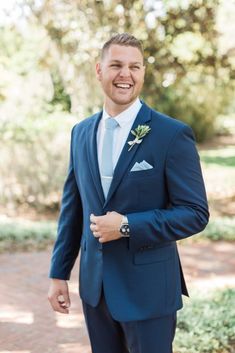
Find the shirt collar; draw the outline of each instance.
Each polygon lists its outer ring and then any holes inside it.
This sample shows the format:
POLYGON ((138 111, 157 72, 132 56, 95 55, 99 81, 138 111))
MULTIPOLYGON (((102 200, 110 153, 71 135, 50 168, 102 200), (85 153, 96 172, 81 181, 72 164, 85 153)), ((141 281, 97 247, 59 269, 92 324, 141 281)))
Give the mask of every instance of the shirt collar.
MULTIPOLYGON (((113 118, 117 121, 121 128, 128 124, 129 124, 134 121, 142 105, 142 104, 139 99, 138 97, 132 104, 132 105, 122 112, 113 118)), ((103 113, 102 117, 103 121, 110 117, 106 111, 104 107, 103 109, 103 113)))

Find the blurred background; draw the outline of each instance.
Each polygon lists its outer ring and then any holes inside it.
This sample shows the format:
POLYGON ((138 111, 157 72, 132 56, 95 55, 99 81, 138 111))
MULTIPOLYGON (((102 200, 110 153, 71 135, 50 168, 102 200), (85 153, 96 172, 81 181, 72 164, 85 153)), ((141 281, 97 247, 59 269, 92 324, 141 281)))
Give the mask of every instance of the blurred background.
MULTIPOLYGON (((217 251, 225 251, 225 259, 230 265, 229 271, 235 273, 234 263, 229 256, 235 252, 235 51, 235 0, 118 0, 1 0, 0 5, 0 215, 0 256, 8 263, 13 255, 43 251, 49 253, 56 234, 56 222, 59 210, 62 189, 68 165, 70 131, 74 124, 102 108, 102 95, 95 76, 95 63, 99 57, 99 51, 103 43, 114 33, 128 31, 143 41, 147 70, 142 98, 155 109, 188 123, 194 130, 198 144, 211 212, 211 220, 205 232, 182 243, 182 249, 198 249, 198 261, 200 261, 200 250, 211 254, 211 259, 216 260, 217 251), (216 247, 222 244, 224 250, 216 247)), ((235 352, 235 313, 231 309, 235 301, 235 277, 230 276, 219 296, 212 291, 205 317, 201 327, 197 309, 206 302, 205 293, 198 296, 201 302, 189 306, 180 324, 176 351, 182 353, 209 352, 235 352), (219 314, 214 328, 208 329, 220 301, 223 312, 219 314), (191 330, 188 321, 199 329, 195 337, 188 334, 191 330), (207 330, 208 338, 206 342, 200 335, 207 330), (193 321, 192 309, 198 319, 197 324, 193 321), (191 345, 193 338, 196 343, 191 345)), ((53 353, 70 352, 57 347, 53 353)), ((197 262, 194 267, 190 267, 189 276, 196 271, 197 262)), ((14 351, 5 349, 1 353, 14 351)), ((37 352, 22 350, 18 352, 37 352)), ((193 254, 187 253, 190 259, 193 254)), ((213 267, 209 271, 213 275, 213 267)))

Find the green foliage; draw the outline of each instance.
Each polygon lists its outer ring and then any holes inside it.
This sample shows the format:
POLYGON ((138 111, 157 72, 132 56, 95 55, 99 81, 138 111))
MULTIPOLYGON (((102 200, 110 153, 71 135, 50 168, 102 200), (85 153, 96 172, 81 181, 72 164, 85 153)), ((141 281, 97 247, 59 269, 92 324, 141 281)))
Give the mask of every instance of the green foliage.
POLYGON ((25 120, 45 115, 46 108, 48 103, 51 99, 53 94, 53 86, 49 74, 46 70, 42 70, 41 61, 41 57, 47 53, 45 47, 49 40, 43 38, 41 30, 30 25, 30 33, 23 34, 16 28, 6 27, 1 31, 0 40, 0 47, 1 51, 0 60, 0 71, 1 75, 0 94, 2 98, 2 103, 0 107, 0 119, 1 127, 7 128, 8 124, 17 126, 24 125, 25 120))
MULTIPOLYGON (((49 245, 50 245, 54 242, 56 234, 56 222, 31 221, 11 219, 0 219, 0 252, 6 251, 13 252, 11 251, 21 250, 44 249, 49 245)), ((211 220, 205 231, 196 237, 190 238, 190 241, 202 241, 206 239, 213 241, 223 240, 228 241, 235 241, 235 218, 219 218, 214 220, 211 220)), ((184 242, 182 241, 182 247, 184 242)))
POLYGON ((224 148, 210 150, 206 151, 202 151, 200 154, 201 160, 206 166, 215 165, 213 166, 224 167, 229 167, 234 168, 235 166, 235 146, 228 146, 224 148))
POLYGON ((195 295, 195 299, 190 299, 190 303, 186 304, 183 310, 178 313, 178 321, 175 342, 174 353, 231 353, 235 347, 235 333, 234 329, 235 325, 235 308, 234 304, 235 300, 235 289, 229 289, 213 293, 207 297, 204 297, 199 293, 195 295))
MULTIPOLYGON (((24 20, 24 27, 14 23, 1 28, 0 41, 0 72, 1 76, 0 91, 0 132, 1 164, 0 201, 11 206, 27 203, 40 209, 49 207, 57 208, 59 204, 59 194, 66 172, 68 156, 70 129, 74 123, 100 108, 102 104, 101 91, 96 79, 94 67, 102 44, 113 33, 127 31, 131 32, 143 41, 145 49, 146 81, 142 97, 156 109, 187 122, 193 127, 198 140, 202 140, 213 134, 217 127, 214 123, 217 116, 225 111, 231 99, 234 75, 233 56, 218 49, 218 34, 216 30, 216 16, 221 1, 202 0, 140 1, 105 1, 83 0, 78 3, 58 0, 56 7, 53 0, 38 1, 32 0, 23 0, 16 3, 24 20), (70 116, 65 112, 71 112, 70 116)), ((225 163, 233 165, 235 159, 231 156, 226 161, 221 158, 217 162, 221 164, 225 163)), ((212 163, 212 157, 205 157, 205 165, 212 163)))
POLYGON ((216 26, 215 22, 219 1, 208 1, 188 1, 186 6, 180 6, 180 1, 176 11, 176 6, 170 6, 171 2, 165 2, 165 16, 158 18, 158 30, 161 35, 152 34, 152 40, 148 40, 147 54, 151 64, 147 71, 146 84, 143 97, 159 110, 182 120, 191 125, 195 132, 198 142, 214 135, 216 117, 226 109, 232 100, 233 84, 229 83, 230 77, 234 76, 234 68, 229 64, 228 57, 221 55, 218 50, 216 26))
POLYGON ((0 252, 6 251, 10 252, 18 250, 41 250, 46 248, 54 242, 56 234, 56 226, 55 222, 40 222, 9 220, 0 220, 0 252))
POLYGON ((17 207, 23 204, 27 204, 35 208, 39 211, 50 209, 50 211, 57 210, 59 205, 61 192, 64 181, 67 171, 69 152, 70 131, 76 120, 71 117, 58 112, 46 118, 42 116, 41 120, 29 121, 23 126, 16 126, 10 130, 2 130, 2 140, 0 143, 2 162, 0 166, 1 179, 0 184, 0 199, 1 203, 11 207, 17 207))
POLYGON ((53 52, 57 51, 57 55, 51 56, 62 74, 64 83, 72 98, 72 112, 75 108, 76 103, 81 101, 87 113, 97 109, 97 105, 101 105, 101 97, 94 73, 94 64, 98 57, 101 45, 112 33, 127 31, 132 33, 142 40, 145 48, 146 69, 146 81, 143 92, 144 99, 154 107, 163 112, 185 121, 193 127, 197 137, 201 141, 213 135, 215 131, 215 120, 218 115, 225 111, 232 100, 235 72, 231 56, 220 52, 218 46, 219 35, 216 28, 216 22, 217 12, 221 5, 221 1, 202 0, 142 2, 138 0, 132 1, 128 0, 118 3, 112 0, 108 2, 104 1, 84 0, 78 3, 71 3, 69 7, 64 0, 59 1, 60 6, 55 8, 52 1, 47 1, 45 6, 39 7, 35 1, 30 0, 31 7, 40 25, 47 29, 49 37, 53 44, 53 52))
POLYGON ((58 108, 63 111, 67 111, 70 112, 71 108, 71 101, 70 97, 65 91, 64 85, 62 80, 58 72, 52 72, 52 80, 54 88, 54 94, 52 99, 50 102, 50 103, 53 107, 53 109, 58 108))
POLYGON ((208 239, 214 241, 222 240, 227 241, 235 241, 235 217, 217 217, 219 218, 211 219, 209 223, 206 228, 199 236, 195 237, 195 240, 200 239, 208 239))

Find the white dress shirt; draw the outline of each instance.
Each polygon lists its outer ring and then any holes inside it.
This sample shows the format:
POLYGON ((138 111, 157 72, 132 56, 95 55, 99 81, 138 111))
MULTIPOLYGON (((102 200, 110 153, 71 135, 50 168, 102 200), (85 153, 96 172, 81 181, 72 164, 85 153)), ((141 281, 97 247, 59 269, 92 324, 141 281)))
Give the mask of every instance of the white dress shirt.
MULTIPOLYGON (((119 126, 115 129, 114 133, 113 144, 113 169, 114 169, 120 156, 120 155, 125 143, 127 142, 127 138, 136 117, 142 105, 138 97, 133 104, 128 108, 113 118, 118 122, 119 126)), ((103 109, 102 117, 99 124, 97 132, 97 142, 98 160, 99 168, 101 164, 102 148, 105 130, 105 120, 110 117, 107 112, 103 109)))

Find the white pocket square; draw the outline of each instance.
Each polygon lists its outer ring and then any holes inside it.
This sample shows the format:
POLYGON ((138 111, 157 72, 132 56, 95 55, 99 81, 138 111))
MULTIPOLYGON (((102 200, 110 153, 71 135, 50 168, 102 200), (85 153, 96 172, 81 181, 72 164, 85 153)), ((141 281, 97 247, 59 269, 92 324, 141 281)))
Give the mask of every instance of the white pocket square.
POLYGON ((131 172, 139 171, 144 170, 152 169, 153 167, 153 166, 144 160, 143 161, 139 163, 137 161, 134 165, 131 170, 131 172))

